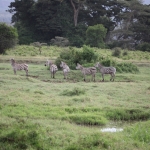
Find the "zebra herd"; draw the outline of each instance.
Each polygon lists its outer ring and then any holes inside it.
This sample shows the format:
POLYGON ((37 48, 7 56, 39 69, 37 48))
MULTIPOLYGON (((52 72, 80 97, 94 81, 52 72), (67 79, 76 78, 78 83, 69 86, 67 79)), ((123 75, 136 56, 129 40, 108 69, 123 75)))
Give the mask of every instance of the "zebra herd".
MULTIPOLYGON (((84 81, 86 81, 86 75, 92 75, 92 80, 95 81, 95 78, 97 71, 96 67, 97 68, 98 68, 102 76, 102 81, 104 81, 104 75, 106 74, 110 74, 111 76, 110 81, 114 81, 116 70, 116 68, 114 67, 107 67, 101 66, 103 65, 98 62, 97 62, 94 67, 90 67, 86 68, 81 65, 82 64, 77 63, 76 69, 79 70, 81 70, 81 72, 83 75, 84 81)), ((9 60, 11 61, 12 69, 13 67, 14 74, 16 74, 16 71, 19 70, 25 70, 26 74, 27 77, 28 75, 28 65, 24 63, 20 64, 15 62, 15 60, 13 59, 9 60)), ((52 61, 48 60, 45 62, 45 66, 48 66, 50 70, 51 76, 51 78, 55 78, 55 75, 58 70, 57 64, 56 66, 52 61)), ((67 79, 67 76, 70 71, 70 68, 69 67, 65 62, 61 61, 60 66, 61 67, 63 71, 64 79, 67 79)))

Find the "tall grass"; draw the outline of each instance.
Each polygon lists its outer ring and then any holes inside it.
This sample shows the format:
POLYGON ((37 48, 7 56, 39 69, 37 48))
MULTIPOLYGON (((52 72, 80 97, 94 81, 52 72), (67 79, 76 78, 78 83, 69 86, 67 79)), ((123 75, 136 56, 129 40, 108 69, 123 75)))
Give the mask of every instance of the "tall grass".
MULTIPOLYGON (((123 73, 116 73, 116 78, 115 82, 109 82, 109 76, 106 76, 106 82, 99 82, 101 78, 99 72, 96 75, 96 82, 91 82, 89 77, 87 75, 88 82, 83 82, 81 72, 77 70, 71 70, 68 80, 63 79, 62 69, 56 73, 56 79, 51 79, 49 70, 44 65, 44 60, 48 58, 56 58, 62 49, 57 47, 43 47, 42 55, 31 56, 30 51, 27 46, 27 48, 20 49, 20 52, 25 51, 26 56, 19 55, 17 50, 7 51, 7 55, 0 56, 0 111, 1 115, 0 122, 0 149, 15 150, 25 149, 28 150, 57 150, 80 150, 119 149, 119 150, 132 149, 145 150, 149 149, 150 134, 149 127, 150 106, 149 102, 150 86, 150 76, 149 63, 148 59, 138 63, 139 74, 123 73), (13 55, 19 62, 28 61, 29 68, 29 77, 25 76, 24 72, 17 71, 17 75, 14 75, 9 60, 13 55), (123 132, 115 133, 102 133, 100 129, 106 127, 118 127, 116 126, 122 122, 123 132), (51 49, 56 52, 52 53, 51 49), (47 55, 49 52, 51 56, 47 55)), ((111 57, 111 51, 107 50, 94 49, 104 57, 111 57)), ((127 55, 131 57, 134 54, 136 54, 134 62, 138 61, 138 53, 129 51, 127 55)), ((124 62, 120 56, 116 61, 124 62)), ((140 53, 143 60, 145 56, 144 53, 140 53)))

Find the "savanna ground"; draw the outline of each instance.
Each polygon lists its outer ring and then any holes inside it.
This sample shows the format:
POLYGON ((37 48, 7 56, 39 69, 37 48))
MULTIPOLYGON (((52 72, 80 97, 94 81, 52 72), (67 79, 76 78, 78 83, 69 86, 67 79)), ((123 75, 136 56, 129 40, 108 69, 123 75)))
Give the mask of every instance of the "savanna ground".
MULTIPOLYGON (((0 55, 0 150, 18 150, 22 149, 31 150, 96 150, 104 149, 119 150, 148 150, 150 146, 150 54, 146 52, 133 51, 129 51, 128 55, 117 58, 113 58, 117 61, 126 61, 135 63, 138 67, 139 73, 135 74, 127 73, 116 73, 116 78, 114 82, 109 82, 110 76, 105 76, 106 82, 101 82, 101 77, 99 71, 96 75, 96 82, 92 82, 90 76, 87 77, 87 82, 83 82, 82 76, 80 70, 71 70, 67 80, 63 80, 63 75, 60 69, 56 74, 56 79, 51 79, 49 70, 44 65, 46 59, 49 58, 55 60, 59 55, 62 48, 56 47, 43 47, 41 56, 37 49, 30 46, 19 46, 11 50, 6 51, 6 55, 0 55), (14 75, 9 59, 14 57, 16 61, 29 63, 29 75, 27 78, 24 71, 17 71, 17 75, 14 75), (107 127, 119 127, 123 128, 123 132, 117 132, 113 133, 109 132, 101 132, 101 129, 107 127)), ((104 56, 111 57, 111 51, 95 49, 96 52, 104 56)))

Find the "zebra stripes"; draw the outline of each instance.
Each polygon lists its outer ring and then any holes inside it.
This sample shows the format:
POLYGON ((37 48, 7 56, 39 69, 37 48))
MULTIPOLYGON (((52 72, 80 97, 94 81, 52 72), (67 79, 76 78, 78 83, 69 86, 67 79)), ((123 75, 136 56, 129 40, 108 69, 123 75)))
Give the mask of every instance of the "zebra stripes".
POLYGON ((62 60, 60 66, 63 70, 64 79, 67 79, 68 72, 70 72, 70 70, 69 66, 64 62, 62 60))
POLYGON ((101 81, 104 81, 104 74, 110 74, 111 76, 110 81, 114 81, 116 70, 116 68, 112 67, 106 67, 102 66, 98 61, 95 65, 95 67, 99 68, 100 71, 102 75, 103 80, 101 81))
POLYGON ((16 63, 14 59, 9 60, 11 61, 11 65, 13 69, 15 75, 16 73, 16 71, 19 70, 25 70, 26 74, 27 77, 28 75, 28 65, 24 63, 20 64, 16 63))
POLYGON ((83 66, 78 63, 77 64, 76 69, 81 70, 82 73, 84 78, 84 81, 86 81, 86 77, 85 79, 86 75, 92 75, 92 80, 95 81, 95 75, 97 71, 95 67, 84 68, 83 66))
POLYGON ((57 66, 54 64, 49 60, 47 60, 45 64, 45 66, 49 66, 50 67, 51 77, 51 78, 55 78, 55 74, 58 70, 57 66))

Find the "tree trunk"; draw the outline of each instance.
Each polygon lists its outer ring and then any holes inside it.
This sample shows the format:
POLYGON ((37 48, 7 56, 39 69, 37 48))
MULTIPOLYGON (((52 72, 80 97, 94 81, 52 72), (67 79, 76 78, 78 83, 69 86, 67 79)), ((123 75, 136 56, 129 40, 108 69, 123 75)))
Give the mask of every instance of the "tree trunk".
POLYGON ((79 10, 81 5, 80 1, 78 4, 76 9, 75 5, 72 0, 69 1, 71 2, 74 12, 74 25, 77 26, 78 20, 79 10))

